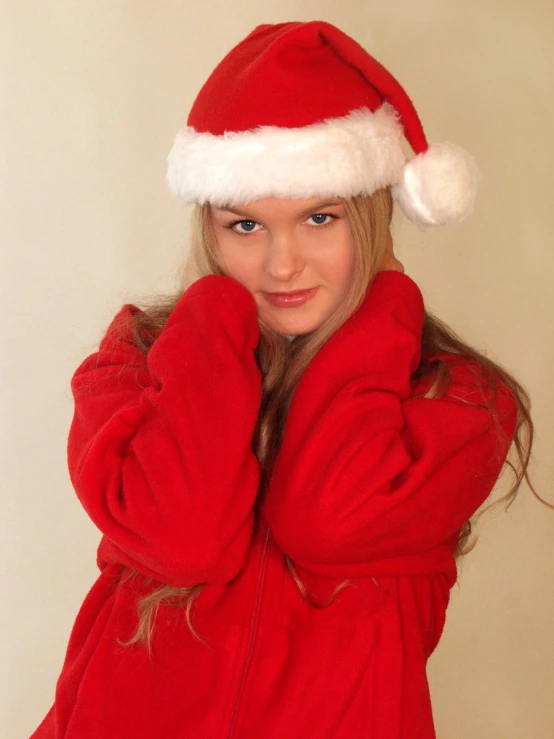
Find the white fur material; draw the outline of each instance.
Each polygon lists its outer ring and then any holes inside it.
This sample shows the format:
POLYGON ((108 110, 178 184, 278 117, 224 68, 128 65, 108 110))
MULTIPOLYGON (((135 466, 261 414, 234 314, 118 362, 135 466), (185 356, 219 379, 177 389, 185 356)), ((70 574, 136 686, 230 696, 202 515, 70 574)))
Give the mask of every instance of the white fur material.
POLYGON ((264 126, 251 130, 214 135, 210 133, 199 133, 191 127, 184 127, 177 135, 168 157, 167 180, 172 194, 189 203, 242 204, 269 196, 288 198, 331 197, 336 196, 348 197, 364 192, 370 193, 380 188, 400 182, 406 158, 402 149, 403 129, 395 109, 385 102, 376 112, 364 108, 357 109, 345 116, 298 128, 264 126))
POLYGON ((461 148, 449 142, 431 144, 426 152, 415 157, 406 164, 401 182, 394 186, 392 191, 394 197, 402 208, 407 217, 423 229, 433 226, 462 221, 472 214, 480 177, 479 170, 473 158, 461 148))

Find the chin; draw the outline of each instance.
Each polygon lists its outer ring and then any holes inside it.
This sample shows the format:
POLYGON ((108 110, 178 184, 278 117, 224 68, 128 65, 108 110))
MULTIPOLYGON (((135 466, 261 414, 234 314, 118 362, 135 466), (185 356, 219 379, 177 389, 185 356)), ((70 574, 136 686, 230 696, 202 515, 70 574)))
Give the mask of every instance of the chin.
POLYGON ((329 314, 327 310, 321 310, 321 306, 313 306, 312 310, 307 310, 301 306, 297 308, 277 308, 268 310, 266 306, 259 310, 259 316, 268 327, 280 334, 288 336, 296 336, 313 332, 323 324, 329 314))
POLYGON ((265 322, 269 327, 278 333, 287 336, 297 336, 313 332, 320 326, 322 322, 317 320, 291 321, 271 321, 266 319, 265 322))
POLYGON ((281 308, 270 306, 263 298, 258 304, 258 311, 259 317, 270 329, 284 336, 298 336, 310 333, 318 329, 333 312, 334 306, 327 301, 322 300, 318 301, 319 296, 315 296, 309 303, 297 307, 281 308))

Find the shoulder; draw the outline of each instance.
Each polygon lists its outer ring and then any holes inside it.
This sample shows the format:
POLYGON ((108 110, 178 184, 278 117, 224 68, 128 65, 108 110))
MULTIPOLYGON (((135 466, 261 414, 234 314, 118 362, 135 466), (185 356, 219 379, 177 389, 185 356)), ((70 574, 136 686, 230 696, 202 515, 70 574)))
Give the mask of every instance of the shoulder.
POLYGON ((127 303, 121 307, 111 320, 100 343, 100 350, 104 350, 129 345, 142 352, 146 352, 159 335, 162 326, 156 318, 149 315, 148 311, 143 310, 133 304, 127 303))
POLYGON ((121 342, 130 343, 134 343, 133 339, 135 320, 135 316, 143 313, 139 308, 132 304, 124 304, 117 312, 110 321, 102 339, 100 343, 100 348, 107 348, 121 342))

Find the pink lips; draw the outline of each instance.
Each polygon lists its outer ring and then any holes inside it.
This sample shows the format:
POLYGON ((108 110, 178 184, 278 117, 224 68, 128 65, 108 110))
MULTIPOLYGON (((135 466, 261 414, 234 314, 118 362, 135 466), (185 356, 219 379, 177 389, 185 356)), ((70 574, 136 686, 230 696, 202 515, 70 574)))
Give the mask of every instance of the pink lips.
POLYGON ((286 293, 263 293, 266 300, 273 305, 279 307, 295 307, 304 304, 314 296, 318 289, 317 287, 311 289, 286 293))

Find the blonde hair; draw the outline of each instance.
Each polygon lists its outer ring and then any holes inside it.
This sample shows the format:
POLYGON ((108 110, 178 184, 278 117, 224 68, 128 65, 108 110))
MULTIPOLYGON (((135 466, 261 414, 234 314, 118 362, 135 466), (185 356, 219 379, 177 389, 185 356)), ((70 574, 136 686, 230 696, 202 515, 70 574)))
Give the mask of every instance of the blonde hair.
MULTIPOLYGON (((256 354, 263 381, 261 406, 253 440, 253 448, 260 464, 261 474, 258 500, 262 500, 267 488, 273 464, 282 441, 284 424, 292 395, 302 373, 316 353, 329 338, 359 306, 376 273, 386 248, 393 214, 393 201, 389 187, 377 191, 370 196, 360 195, 343 201, 354 247, 354 276, 349 295, 337 311, 312 333, 298 336, 292 341, 268 327, 259 318, 260 340, 256 354)), ((537 498, 547 505, 534 490, 527 473, 534 433, 528 393, 508 371, 466 343, 440 319, 426 310, 423 327, 421 363, 412 376, 413 380, 429 375, 434 379, 424 398, 441 398, 448 389, 451 379, 447 363, 442 359, 427 359, 433 354, 445 352, 459 354, 477 361, 488 388, 494 388, 499 378, 514 393, 518 406, 518 420, 513 444, 517 453, 516 466, 506 460, 516 477, 510 490, 495 505, 507 501, 506 509, 510 506, 524 478, 537 498)), ((192 604, 204 587, 205 583, 185 588, 159 584, 150 578, 144 579, 154 590, 138 600, 138 626, 132 637, 122 644, 126 646, 143 642, 149 651, 157 609, 163 603, 185 608, 187 624, 196 638, 203 641, 194 629, 190 617, 192 604)), ((195 207, 191 237, 191 252, 200 276, 211 274, 225 274, 219 264, 216 239, 211 224, 210 205, 195 207)), ((152 300, 144 310, 133 317, 133 332, 135 344, 146 353, 182 295, 181 289, 176 295, 152 300)), ((302 595, 315 607, 326 607, 348 580, 337 587, 326 604, 320 605, 313 602, 295 570, 292 561, 286 556, 286 563, 302 595)), ((476 540, 469 544, 472 523, 468 520, 459 536, 456 558, 466 554, 474 547, 476 540)), ((503 433, 491 400, 489 404, 499 435, 503 433)), ((133 570, 123 568, 122 580, 138 576, 133 570)))

